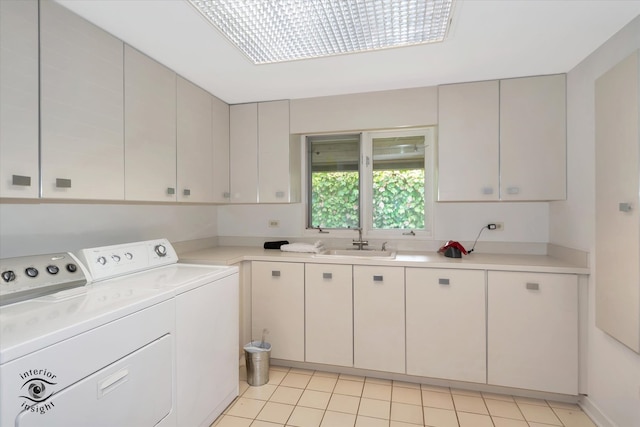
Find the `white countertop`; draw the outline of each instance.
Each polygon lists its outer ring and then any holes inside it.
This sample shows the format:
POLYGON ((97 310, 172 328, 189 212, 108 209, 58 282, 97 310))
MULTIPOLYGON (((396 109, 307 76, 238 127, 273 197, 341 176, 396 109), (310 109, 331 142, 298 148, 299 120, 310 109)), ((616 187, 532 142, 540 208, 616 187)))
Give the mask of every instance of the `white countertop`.
POLYGON ((565 260, 547 255, 526 255, 473 253, 458 259, 445 257, 435 252, 419 252, 399 251, 394 259, 369 259, 350 257, 317 257, 309 253, 294 253, 271 249, 267 250, 260 247, 242 246, 220 246, 179 254, 180 262, 223 265, 230 265, 245 261, 269 261, 338 264, 372 265, 463 269, 542 272, 549 273, 582 274, 589 274, 589 267, 573 264, 565 260))

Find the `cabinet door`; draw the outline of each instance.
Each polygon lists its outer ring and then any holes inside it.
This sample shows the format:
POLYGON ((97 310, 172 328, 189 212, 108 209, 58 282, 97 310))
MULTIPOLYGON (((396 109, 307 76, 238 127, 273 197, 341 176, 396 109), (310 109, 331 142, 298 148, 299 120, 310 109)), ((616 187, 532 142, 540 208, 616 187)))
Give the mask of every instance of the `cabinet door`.
POLYGON ((258 142, 257 103, 232 105, 230 109, 230 181, 231 195, 230 202, 235 203, 257 203, 258 195, 258 154, 257 150, 258 142))
POLYGON ((566 95, 565 74, 504 80, 500 81, 500 167, 501 199, 509 201, 514 200, 561 200, 566 198, 566 95))
POLYGON ((353 304, 352 265, 313 264, 305 264, 305 335, 306 361, 310 362, 352 367, 353 363, 353 304))
POLYGON ((488 384, 575 395, 578 391, 578 304, 577 275, 510 272, 488 272, 488 384))
POLYGON ((220 203, 230 201, 230 176, 229 172, 230 164, 230 152, 229 131, 230 109, 229 105, 215 97, 212 97, 212 117, 213 139, 214 170, 213 183, 213 202, 220 203))
POLYGON ((252 340, 260 340, 264 329, 268 330, 265 340, 272 344, 271 358, 299 361, 304 361, 304 263, 258 262, 252 262, 252 340))
POLYGON ((354 266, 354 367, 359 368, 400 373, 405 373, 405 324, 404 267, 386 267, 354 266))
POLYGON ((640 136, 639 122, 640 108, 639 55, 636 51, 597 79, 595 86, 596 196, 596 251, 595 276, 596 292, 595 296, 596 326, 640 354, 640 268, 638 262, 640 258, 640 220, 639 216, 640 136))
POLYGON ((39 193, 38 136, 38 90, 39 86, 38 73, 38 0, 25 1, 0 1, 0 197, 38 198, 39 193))
POLYGON ((124 155, 123 42, 52 1, 42 1, 40 6, 41 120, 41 150, 42 196, 48 198, 66 198, 120 200, 124 199, 124 155))
MULTIPOLYGON (((259 194, 258 199, 260 203, 278 203, 289 202, 291 197, 290 184, 290 152, 289 147, 290 143, 289 132, 289 101, 274 101, 258 103, 258 152, 259 174, 259 194)), ((300 161, 299 157, 296 161, 300 161)))
POLYGON ((486 325, 485 272, 470 270, 449 270, 414 268, 406 268, 406 328, 407 374, 461 381, 486 383, 486 325))
POLYGON ((439 86, 438 91, 438 201, 486 201, 499 200, 499 81, 484 81, 486 82, 469 83, 439 86))
POLYGON ((128 200, 176 202, 176 73, 129 46, 125 46, 124 66, 125 94, 125 197, 128 200))
POLYGON ((207 92, 183 78, 178 77, 177 94, 177 175, 178 201, 189 202, 213 202, 213 161, 212 96, 207 92))
POLYGON ((226 405, 220 407, 228 396, 238 392, 238 359, 239 305, 238 275, 232 275, 181 294, 176 297, 176 370, 177 426, 198 426, 209 425, 222 411, 226 405))

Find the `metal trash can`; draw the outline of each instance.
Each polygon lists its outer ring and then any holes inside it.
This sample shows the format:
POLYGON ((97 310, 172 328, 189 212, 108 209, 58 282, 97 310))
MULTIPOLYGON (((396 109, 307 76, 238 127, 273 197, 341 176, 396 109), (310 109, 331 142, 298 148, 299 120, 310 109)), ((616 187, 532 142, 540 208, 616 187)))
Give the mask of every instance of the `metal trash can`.
POLYGON ((269 382, 269 372, 270 358, 271 344, 263 341, 251 341, 250 343, 244 346, 247 376, 247 381, 250 386, 260 386, 269 382))

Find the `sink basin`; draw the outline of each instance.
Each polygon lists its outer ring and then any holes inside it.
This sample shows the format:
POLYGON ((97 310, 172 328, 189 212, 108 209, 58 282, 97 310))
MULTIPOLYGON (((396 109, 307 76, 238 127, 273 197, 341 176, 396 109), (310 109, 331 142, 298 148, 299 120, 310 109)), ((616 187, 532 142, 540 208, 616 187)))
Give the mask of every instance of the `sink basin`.
POLYGON ((377 259, 394 259, 396 255, 396 251, 387 250, 383 251, 382 250, 364 249, 360 250, 356 249, 331 249, 317 254, 314 256, 321 257, 333 257, 354 258, 377 259))

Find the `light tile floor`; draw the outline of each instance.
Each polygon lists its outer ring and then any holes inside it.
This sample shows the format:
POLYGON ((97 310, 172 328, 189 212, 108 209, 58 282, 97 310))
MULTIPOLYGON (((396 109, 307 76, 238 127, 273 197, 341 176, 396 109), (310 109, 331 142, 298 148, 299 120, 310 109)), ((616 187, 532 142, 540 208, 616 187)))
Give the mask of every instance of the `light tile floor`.
POLYGON ((453 389, 373 378, 272 366, 268 384, 258 387, 250 387, 246 382, 246 375, 242 367, 240 374, 240 395, 211 426, 219 427, 401 427, 427 426, 432 427, 595 427, 594 423, 583 413, 578 405, 512 396, 453 389))

